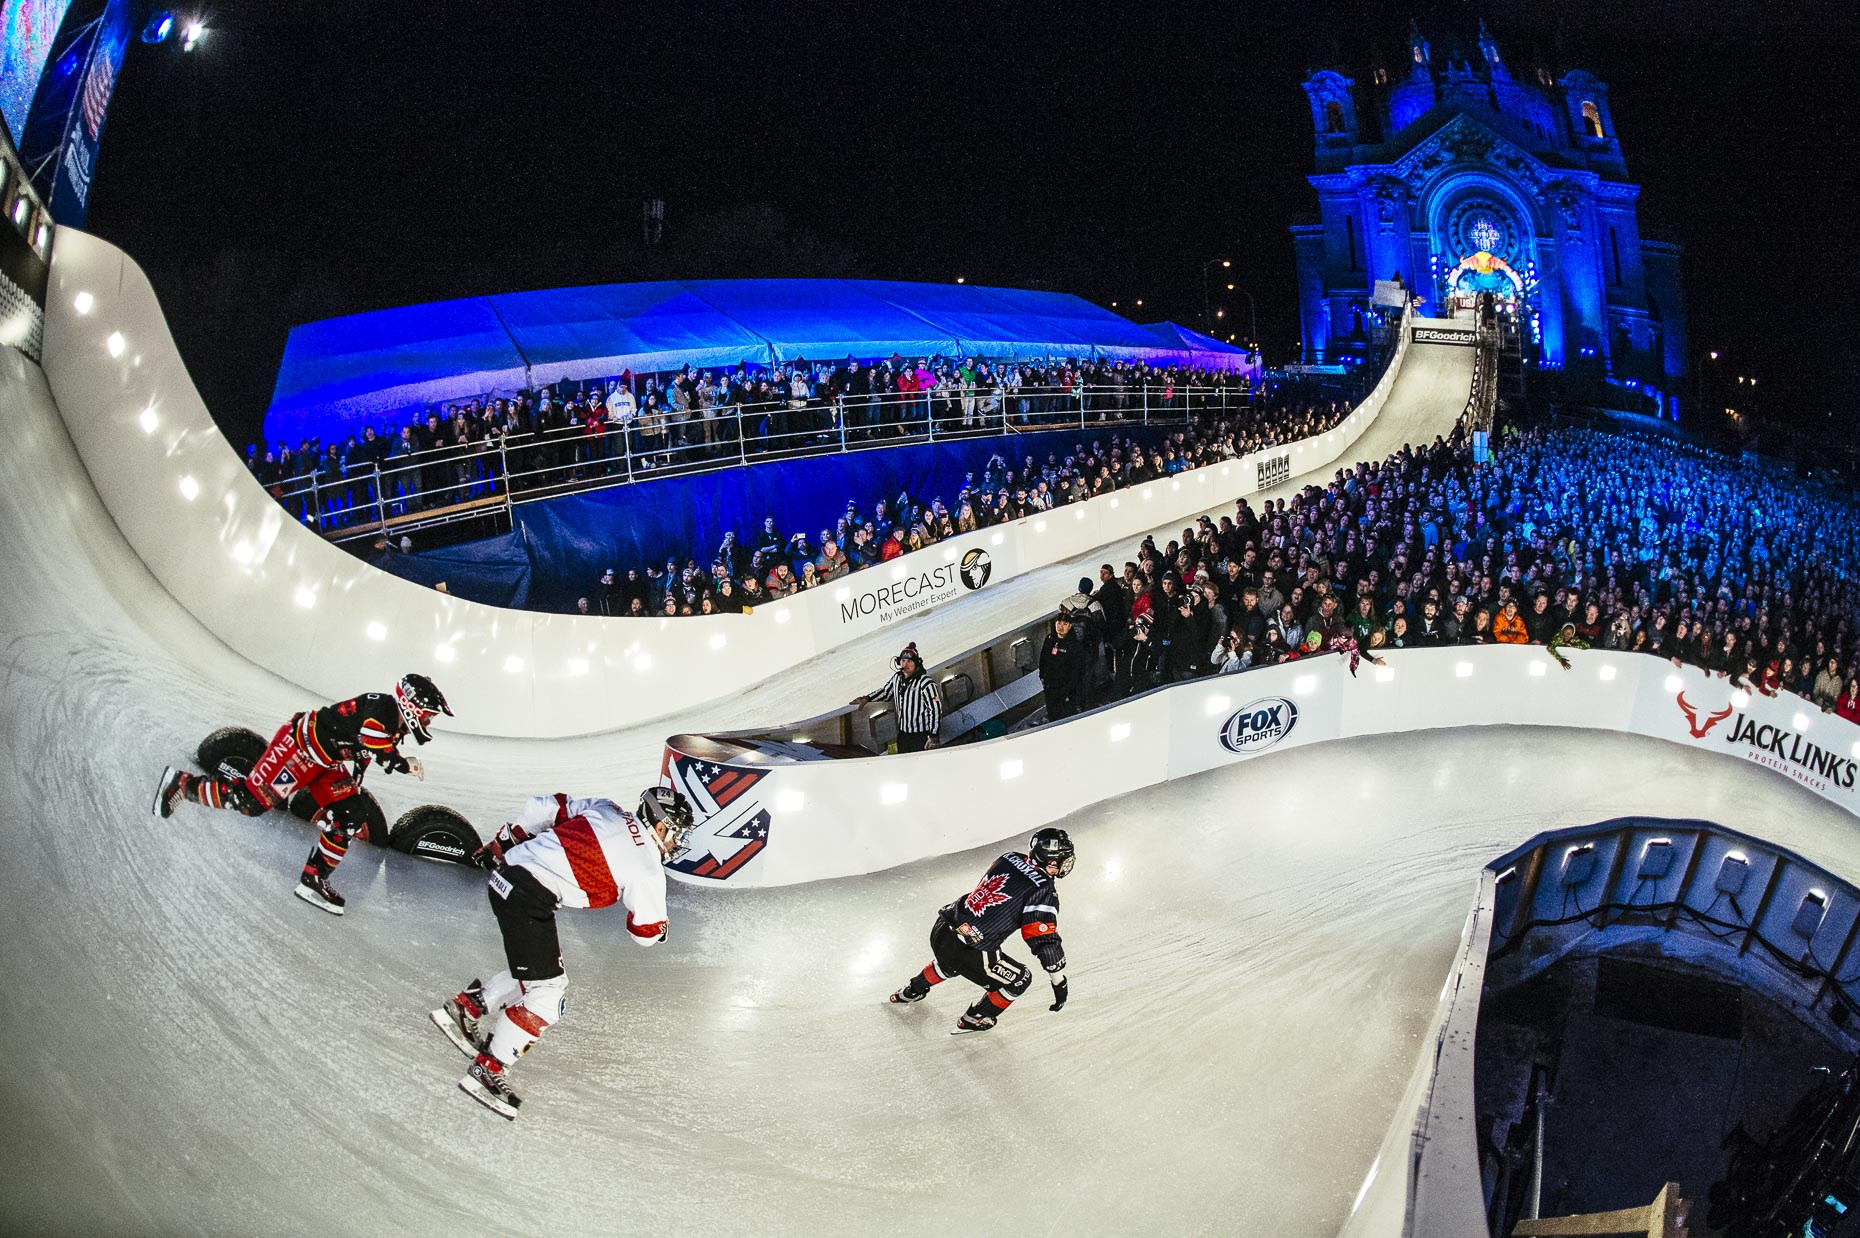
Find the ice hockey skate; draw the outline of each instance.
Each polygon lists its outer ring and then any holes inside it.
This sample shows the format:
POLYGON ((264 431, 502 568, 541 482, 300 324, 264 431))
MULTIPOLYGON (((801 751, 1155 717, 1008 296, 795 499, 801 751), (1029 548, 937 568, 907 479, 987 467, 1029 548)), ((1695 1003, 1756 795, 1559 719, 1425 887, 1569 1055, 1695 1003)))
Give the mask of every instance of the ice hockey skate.
POLYGON ((889 995, 887 1000, 889 1004, 912 1004, 920 1001, 928 996, 928 992, 918 992, 914 991, 911 984, 907 983, 897 991, 889 995))
POLYGON ((297 897, 313 906, 337 916, 344 915, 345 901, 342 896, 329 887, 326 880, 306 874, 293 891, 297 897))
POLYGON ((169 766, 164 769, 152 803, 152 813, 158 817, 166 819, 172 816, 175 808, 182 798, 186 775, 183 771, 174 766, 169 766))
POLYGON ((976 1016, 966 1012, 959 1019, 956 1026, 949 1032, 952 1036, 983 1032, 994 1029, 997 1020, 992 1016, 976 1016))
POLYGON ((482 1000, 482 982, 476 979, 455 997, 446 1001, 442 1007, 429 1012, 429 1018, 465 1056, 475 1058, 484 1045, 480 1023, 485 1016, 482 1000))
POLYGON ((508 1120, 514 1118, 522 1100, 510 1088, 505 1069, 494 1059, 480 1052, 476 1057, 467 1073, 458 1083, 459 1089, 489 1109, 508 1120))

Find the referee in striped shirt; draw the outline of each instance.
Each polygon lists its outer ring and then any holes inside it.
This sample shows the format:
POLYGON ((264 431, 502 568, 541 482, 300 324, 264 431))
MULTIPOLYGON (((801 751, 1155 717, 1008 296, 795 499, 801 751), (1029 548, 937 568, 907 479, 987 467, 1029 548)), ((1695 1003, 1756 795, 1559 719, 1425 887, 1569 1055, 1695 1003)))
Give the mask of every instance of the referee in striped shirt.
POLYGON ((864 704, 876 699, 888 702, 896 713, 900 731, 897 747, 898 753, 914 753, 936 746, 942 718, 942 703, 938 686, 924 671, 921 658, 913 641, 894 660, 895 670, 883 687, 873 694, 857 698, 854 704, 864 704))

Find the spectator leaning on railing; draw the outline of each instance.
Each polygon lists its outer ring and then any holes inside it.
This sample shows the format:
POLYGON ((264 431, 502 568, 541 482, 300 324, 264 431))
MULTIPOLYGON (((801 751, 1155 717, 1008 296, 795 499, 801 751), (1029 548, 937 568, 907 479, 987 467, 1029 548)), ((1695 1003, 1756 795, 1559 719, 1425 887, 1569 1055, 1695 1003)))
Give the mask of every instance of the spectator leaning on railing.
POLYGON ((675 372, 595 381, 574 392, 547 387, 410 411, 343 441, 304 440, 295 450, 282 443, 249 452, 248 465, 264 484, 287 499, 300 517, 336 527, 354 520, 343 512, 412 495, 420 508, 462 502, 499 484, 505 450, 521 454, 510 466, 526 491, 587 479, 769 451, 803 450, 845 437, 860 440, 918 434, 930 426, 945 434, 1038 424, 1132 419, 1133 409, 1168 421, 1196 411, 1231 408, 1251 391, 1246 380, 1232 373, 1134 362, 1064 359, 989 362, 895 356, 866 363, 850 357, 836 366, 797 361, 754 372, 748 364, 706 371, 685 366, 675 372), (402 427, 412 431, 408 452, 429 458, 397 462, 368 442, 394 443, 402 427), (378 496, 374 492, 374 470, 409 469, 378 496), (975 386, 986 391, 978 415, 975 386))

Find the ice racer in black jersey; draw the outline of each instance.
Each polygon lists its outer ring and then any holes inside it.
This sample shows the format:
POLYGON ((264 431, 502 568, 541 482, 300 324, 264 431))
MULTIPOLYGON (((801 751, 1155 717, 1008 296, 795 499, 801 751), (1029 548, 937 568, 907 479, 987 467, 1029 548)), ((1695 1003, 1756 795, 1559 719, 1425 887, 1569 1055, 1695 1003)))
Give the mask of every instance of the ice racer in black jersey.
POLYGON ((939 910, 929 938, 934 960, 889 998, 890 1003, 909 1004, 921 1001, 935 984, 959 975, 982 987, 985 991, 960 1018, 951 1035, 986 1031, 1031 984, 1032 969, 1001 951, 1002 944, 1016 932, 1025 940, 1051 980, 1054 998, 1049 1010, 1059 1012, 1068 1000, 1065 953, 1057 928, 1058 899, 1056 882, 1072 870, 1076 851, 1065 831, 1048 827, 1033 834, 1026 853, 1008 852, 994 863, 973 890, 939 910))
POLYGON ((309 792, 318 807, 314 820, 321 828, 294 892, 305 902, 336 915, 343 914, 345 900, 329 886, 328 879, 365 823, 357 777, 371 760, 385 773, 402 773, 425 778, 419 758, 402 754, 398 745, 410 735, 421 745, 431 739, 430 724, 438 714, 453 715, 444 697, 429 677, 410 673, 399 680, 392 693, 370 693, 293 715, 279 730, 244 779, 230 779, 218 773, 195 774, 170 766, 164 771, 152 805, 157 816, 168 818, 184 800, 257 816, 301 793, 309 792))

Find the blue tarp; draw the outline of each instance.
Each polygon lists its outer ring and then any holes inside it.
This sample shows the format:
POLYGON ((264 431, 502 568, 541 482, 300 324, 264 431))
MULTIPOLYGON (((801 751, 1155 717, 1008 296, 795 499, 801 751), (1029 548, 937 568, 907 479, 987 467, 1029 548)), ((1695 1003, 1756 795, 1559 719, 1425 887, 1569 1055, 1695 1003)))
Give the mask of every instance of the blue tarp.
MULTIPOLYGON (((1063 461, 1076 445, 1102 435, 1076 429, 908 446, 750 466, 617 487, 517 506, 513 532, 433 551, 382 556, 372 561, 385 570, 428 586, 443 580, 453 595, 496 605, 552 612, 571 612, 579 596, 591 597, 603 570, 613 566, 624 581, 627 569, 662 565, 669 554, 694 557, 706 572, 726 530, 747 542, 770 515, 784 537, 803 530, 813 542, 822 529, 833 530, 851 498, 868 518, 877 497, 892 502, 901 491, 924 503, 940 498, 955 515, 957 496, 972 471, 978 480, 989 456, 998 453, 1017 469, 1029 454, 1043 464, 1050 452, 1063 461)), ((1159 432, 1123 430, 1147 440, 1159 432)))
POLYGON ((1244 352, 1178 327, 1159 333, 1071 295, 979 286, 843 280, 736 280, 602 285, 439 302, 310 323, 291 330, 266 421, 267 438, 294 443, 306 437, 339 438, 396 410, 548 383, 663 371, 688 363, 705 367, 891 356, 1098 356, 1245 368, 1244 352))

